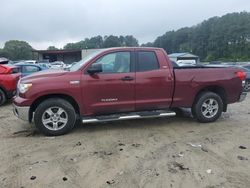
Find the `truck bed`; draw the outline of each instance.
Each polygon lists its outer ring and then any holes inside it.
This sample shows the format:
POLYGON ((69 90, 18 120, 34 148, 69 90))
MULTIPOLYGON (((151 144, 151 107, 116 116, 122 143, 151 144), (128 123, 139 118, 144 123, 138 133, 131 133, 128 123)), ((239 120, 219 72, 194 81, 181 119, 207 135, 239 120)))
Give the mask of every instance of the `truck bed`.
POLYGON ((235 72, 239 69, 232 67, 217 67, 195 66, 189 66, 187 67, 174 67, 173 72, 174 72, 175 86, 173 97, 172 107, 191 107, 198 91, 201 91, 203 88, 206 89, 206 87, 212 88, 214 85, 214 89, 219 87, 224 88, 225 92, 229 96, 226 96, 227 100, 227 104, 233 103, 237 101, 242 90, 241 80, 235 77, 235 72))

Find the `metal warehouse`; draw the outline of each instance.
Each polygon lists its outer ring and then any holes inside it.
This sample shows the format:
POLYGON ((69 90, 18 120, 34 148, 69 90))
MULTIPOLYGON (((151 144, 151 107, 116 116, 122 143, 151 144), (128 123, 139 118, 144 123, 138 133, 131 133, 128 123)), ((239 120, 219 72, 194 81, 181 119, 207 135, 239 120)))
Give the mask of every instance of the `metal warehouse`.
POLYGON ((84 57, 90 53, 91 53, 97 50, 98 49, 85 49, 83 50, 34 50, 33 53, 37 53, 37 60, 40 61, 50 61, 48 62, 62 61, 67 64, 72 64, 70 63, 76 62, 80 60, 84 57))

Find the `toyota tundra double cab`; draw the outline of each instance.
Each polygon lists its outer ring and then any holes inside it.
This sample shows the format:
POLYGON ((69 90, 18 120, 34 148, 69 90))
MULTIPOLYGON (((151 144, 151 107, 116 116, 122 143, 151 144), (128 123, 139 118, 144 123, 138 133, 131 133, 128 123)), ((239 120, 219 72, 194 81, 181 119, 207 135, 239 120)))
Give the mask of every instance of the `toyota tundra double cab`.
POLYGON ((191 108, 193 116, 200 122, 212 122, 218 119, 223 111, 226 112, 228 104, 244 100, 246 94, 241 87, 247 74, 243 71, 234 67, 222 68, 197 66, 187 67, 182 67, 174 66, 163 49, 157 48, 134 48, 122 48, 100 49, 87 56, 67 70, 51 70, 34 74, 28 77, 22 78, 18 84, 18 92, 13 101, 14 111, 15 115, 24 120, 34 123, 39 130, 46 135, 61 135, 69 132, 74 126, 77 119, 79 119, 84 123, 158 117, 175 116, 174 108, 179 107, 191 108))

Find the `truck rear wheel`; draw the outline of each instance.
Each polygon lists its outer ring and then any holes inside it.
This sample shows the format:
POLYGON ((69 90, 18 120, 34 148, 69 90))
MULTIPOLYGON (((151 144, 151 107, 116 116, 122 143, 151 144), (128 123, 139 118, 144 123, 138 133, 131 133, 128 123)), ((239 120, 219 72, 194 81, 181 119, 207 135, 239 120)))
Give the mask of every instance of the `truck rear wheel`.
POLYGON ((50 136, 56 136, 65 134, 71 131, 75 124, 76 118, 76 114, 74 109, 72 105, 67 101, 63 99, 57 98, 53 98, 46 100, 40 104, 37 108, 35 112, 34 118, 35 126, 44 134, 50 136))
POLYGON ((192 112, 195 118, 200 122, 206 123, 215 121, 221 116, 223 109, 223 102, 220 96, 215 93, 211 92, 202 92, 198 97, 192 108, 192 112))
POLYGON ((4 104, 6 102, 7 98, 3 90, 1 88, 0 91, 0 106, 4 104))

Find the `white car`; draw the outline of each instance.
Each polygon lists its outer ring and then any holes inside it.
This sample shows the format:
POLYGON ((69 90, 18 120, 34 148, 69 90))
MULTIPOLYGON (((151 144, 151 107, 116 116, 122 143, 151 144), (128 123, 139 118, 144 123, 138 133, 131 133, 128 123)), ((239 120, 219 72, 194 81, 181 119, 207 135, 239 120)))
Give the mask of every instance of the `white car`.
POLYGON ((187 66, 191 65, 192 66, 197 64, 196 61, 197 60, 179 60, 176 62, 178 65, 179 66, 187 66))
POLYGON ((25 60, 21 62, 32 64, 36 64, 38 62, 35 60, 25 60))
POLYGON ((51 63, 50 64, 50 68, 53 69, 61 69, 65 68, 66 65, 64 65, 66 64, 61 61, 56 61, 51 63))

